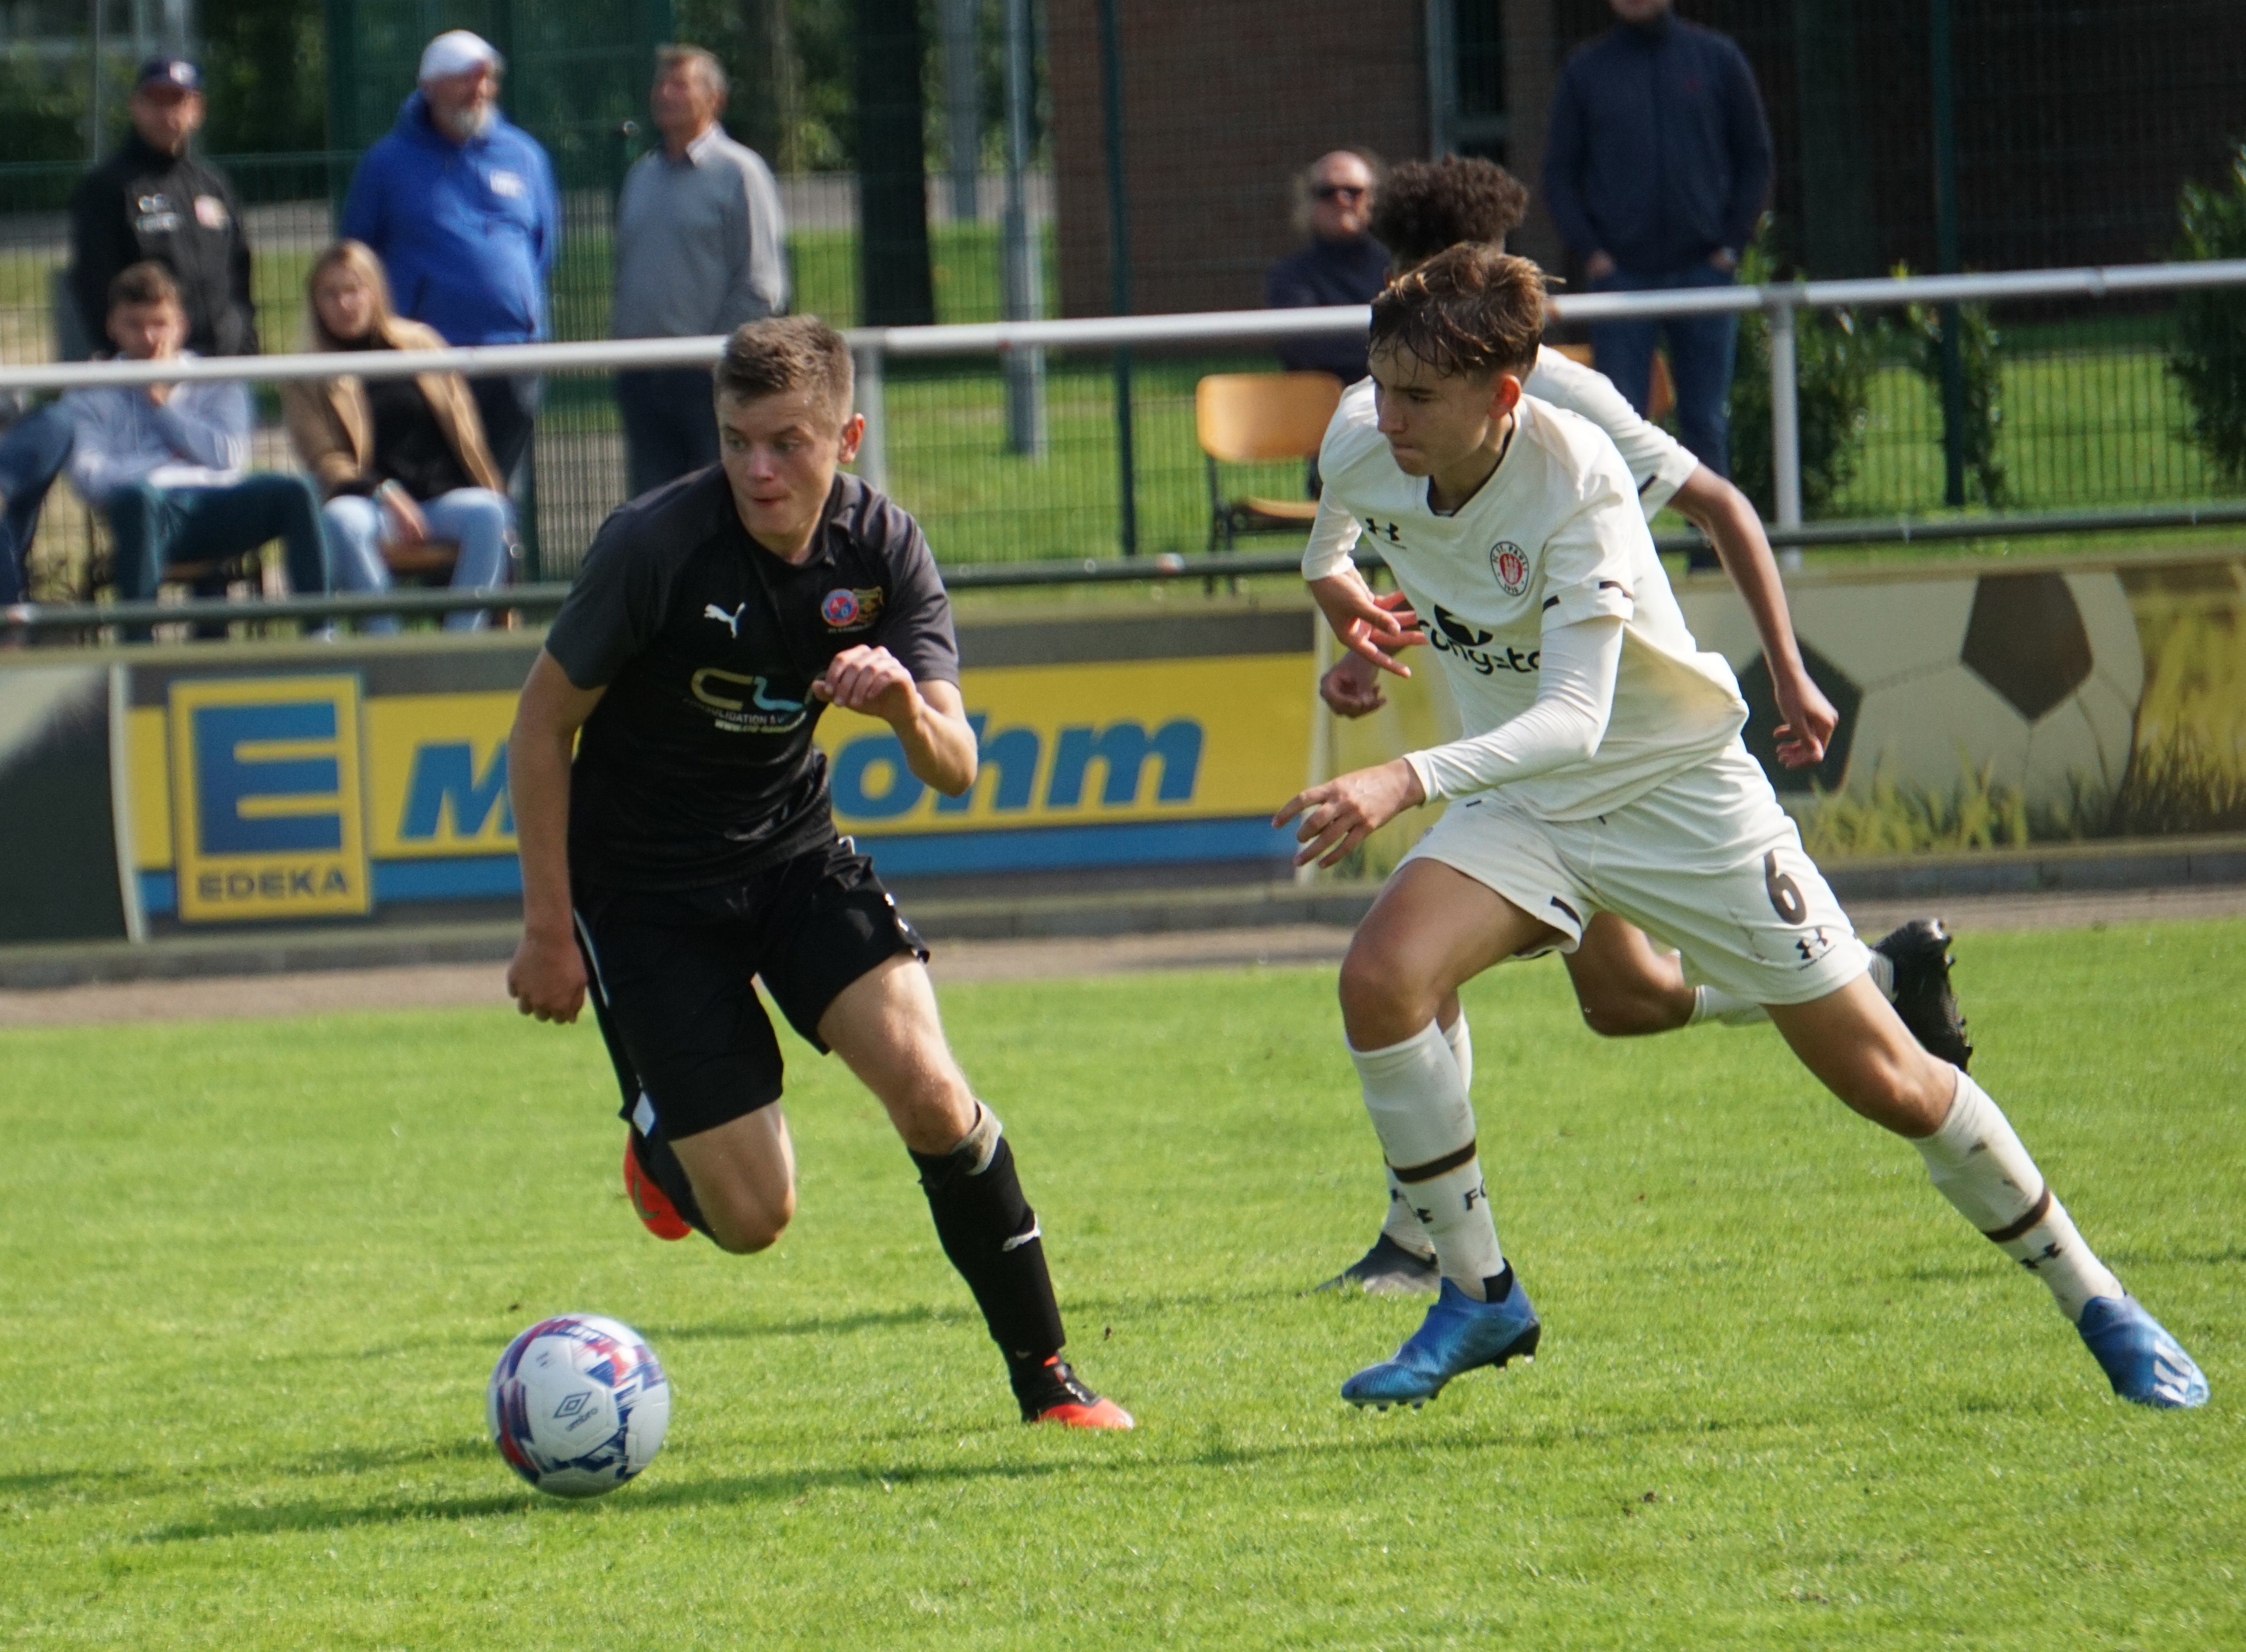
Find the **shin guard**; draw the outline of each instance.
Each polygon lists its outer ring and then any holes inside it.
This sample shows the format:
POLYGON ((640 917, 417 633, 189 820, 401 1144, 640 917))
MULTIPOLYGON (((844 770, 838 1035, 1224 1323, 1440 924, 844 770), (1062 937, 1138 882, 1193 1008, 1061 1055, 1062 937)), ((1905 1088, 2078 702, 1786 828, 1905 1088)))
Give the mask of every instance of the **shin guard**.
POLYGON ((983 1108, 975 1130, 956 1147, 944 1155, 912 1152, 943 1249, 977 1300, 991 1336, 1012 1367, 1035 1367, 1061 1349, 1065 1336, 1043 1253, 1040 1227, 1018 1182, 1011 1147, 989 1109, 983 1108))

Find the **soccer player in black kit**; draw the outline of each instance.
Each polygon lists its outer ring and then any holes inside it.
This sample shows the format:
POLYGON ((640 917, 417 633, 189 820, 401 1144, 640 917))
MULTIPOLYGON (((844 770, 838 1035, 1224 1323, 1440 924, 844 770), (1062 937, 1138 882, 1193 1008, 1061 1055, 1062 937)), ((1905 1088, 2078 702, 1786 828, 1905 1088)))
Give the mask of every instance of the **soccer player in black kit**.
POLYGON ((749 1254, 772 1245, 794 1213, 793 1149, 781 1109, 782 1057, 752 976, 814 1048, 837 1053, 883 1105, 917 1167, 944 1252, 967 1282, 1004 1356, 1024 1420, 1128 1430, 1129 1414, 1087 1389, 1061 1357, 1065 1336, 1039 1236, 997 1116, 976 1098, 946 1045, 919 938, 863 856, 835 832, 814 724, 830 704, 888 722, 915 777, 951 796, 972 785, 977 744, 963 710, 949 602, 920 527, 894 502, 836 467, 855 455, 864 421, 851 411, 852 364, 841 336, 813 316, 754 322, 735 331, 714 377, 722 463, 621 506, 604 524, 524 686, 507 754, 524 886, 525 931, 507 976, 519 1009, 542 1020, 574 1021, 589 991, 624 1095, 625 1180, 645 1226, 669 1239, 698 1228, 728 1252, 749 1254))

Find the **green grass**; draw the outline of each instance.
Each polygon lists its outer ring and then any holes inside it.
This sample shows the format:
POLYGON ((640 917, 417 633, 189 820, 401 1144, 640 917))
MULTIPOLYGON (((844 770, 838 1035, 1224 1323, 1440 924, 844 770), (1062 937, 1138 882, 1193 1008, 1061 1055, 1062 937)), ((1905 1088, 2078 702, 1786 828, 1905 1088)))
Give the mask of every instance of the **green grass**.
POLYGON ((2208 1366, 2215 1403, 2188 1417, 2123 1407, 2039 1292, 1940 1203, 1910 1152, 1821 1098, 1763 1030, 1603 1046, 1579 1030, 1555 964, 1508 969, 1473 988, 1483 1141, 1501 1228, 1549 1325, 1535 1365, 1464 1380, 1422 1414, 1355 1414, 1334 1389, 1415 1322, 1412 1307, 1299 1295, 1366 1239, 1380 1186, 1322 969, 984 986, 945 995, 956 1043, 1017 1139, 1086 1372, 1140 1417, 1128 1438, 1066 1438, 1014 1422, 981 1326, 936 1248, 903 1153, 841 1071, 791 1044, 802 1214, 775 1252, 748 1260, 645 1238, 620 1196, 611 1085, 596 1037, 488 1011, 0 1034, 5 1428, 0 1431, 0 1643, 44 1647, 2219 1647, 2246 1641, 2237 1192, 2246 923, 1967 939, 1959 976, 1984 1048, 1977 1065, 2105 1253, 2208 1366), (623 1315, 652 1337, 677 1385, 670 1443, 642 1480, 592 1506, 548 1502, 518 1486, 481 1437, 483 1377, 508 1335, 539 1315, 581 1307, 623 1315))

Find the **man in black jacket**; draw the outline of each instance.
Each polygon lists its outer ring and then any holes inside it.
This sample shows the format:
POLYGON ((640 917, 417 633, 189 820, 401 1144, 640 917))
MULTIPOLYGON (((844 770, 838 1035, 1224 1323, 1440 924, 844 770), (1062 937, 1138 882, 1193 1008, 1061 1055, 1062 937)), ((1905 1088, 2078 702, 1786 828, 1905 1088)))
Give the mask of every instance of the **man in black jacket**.
POLYGON ((86 175, 72 196, 71 289, 87 340, 105 339, 110 285, 124 269, 151 260, 167 266, 177 282, 187 322, 187 350, 203 355, 253 355, 260 350, 251 292, 249 253, 233 186, 222 173, 188 153, 189 141, 205 115, 201 76, 195 65, 180 58, 159 57, 141 65, 128 107, 133 129, 117 153, 86 175))
MULTIPOLYGON (((1674 17, 1670 0, 1610 0, 1619 26, 1574 52, 1562 69, 1552 107, 1544 176, 1547 203, 1593 291, 1629 291, 1728 284, 1768 194, 1773 167, 1771 139, 1751 68, 1731 38, 1674 17)), ((1679 439, 1712 473, 1728 477, 1728 397, 1737 330, 1736 315, 1593 325, 1595 364, 1644 415, 1657 334, 1665 332, 1677 396, 1679 439)))

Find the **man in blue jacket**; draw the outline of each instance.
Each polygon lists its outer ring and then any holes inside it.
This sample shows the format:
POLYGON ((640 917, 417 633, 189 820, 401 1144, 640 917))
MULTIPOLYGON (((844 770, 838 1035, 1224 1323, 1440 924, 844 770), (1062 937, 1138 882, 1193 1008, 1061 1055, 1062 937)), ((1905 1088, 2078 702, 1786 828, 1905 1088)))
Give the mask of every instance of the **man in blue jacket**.
MULTIPOLYGON (((1610 0, 1620 24, 1571 55, 1562 71, 1552 108, 1543 180, 1548 206, 1595 292, 1728 285, 1768 195, 1773 167, 1771 138, 1751 68, 1730 37, 1674 17, 1670 0, 1610 0)), ((1728 399, 1737 331, 1736 315, 1592 325, 1595 364, 1644 414, 1657 335, 1666 333, 1682 442, 1712 472, 1728 477, 1728 399)))
MULTIPOLYGON (((342 235, 364 242, 383 260, 398 313, 430 325, 455 346, 516 343, 543 338, 548 327, 546 283, 556 254, 561 226, 558 196, 548 157, 537 141, 506 119, 496 105, 503 61, 487 41, 463 29, 432 38, 419 61, 418 90, 405 101, 394 127, 364 155, 353 178, 340 225, 342 235)), ((512 477, 529 443, 539 394, 535 375, 471 379, 487 438, 500 472, 512 477)))

